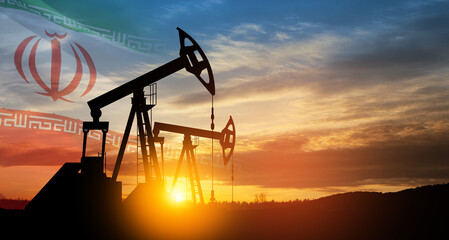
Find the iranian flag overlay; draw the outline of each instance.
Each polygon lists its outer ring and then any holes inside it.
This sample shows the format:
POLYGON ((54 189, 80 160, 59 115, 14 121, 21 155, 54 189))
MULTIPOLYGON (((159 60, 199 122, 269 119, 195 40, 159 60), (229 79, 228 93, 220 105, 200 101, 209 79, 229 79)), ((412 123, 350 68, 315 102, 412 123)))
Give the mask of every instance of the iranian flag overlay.
MULTIPOLYGON (((76 19, 67 16, 42 1, 7 1, 0 1, 0 47, 1 57, 0 66, 2 86, 0 90, 1 107, 0 114, 0 181, 16 183, 1 187, 0 192, 10 197, 24 197, 30 200, 65 162, 80 162, 82 148, 82 121, 92 121, 87 102, 92 99, 143 74, 156 68, 177 57, 179 49, 179 42, 176 29, 171 29, 170 33, 157 35, 152 31, 137 31, 136 26, 146 30, 148 23, 136 23, 129 29, 102 21, 83 21, 83 12, 77 12, 76 19)), ((109 121, 110 125, 106 140, 106 174, 111 175, 115 162, 131 104, 131 95, 103 109, 102 121, 109 121)), ((123 181, 123 191, 124 197, 140 182, 144 181, 143 166, 137 162, 137 131, 134 125, 127 147, 118 180, 123 181)), ((171 179, 182 147, 182 136, 173 136, 165 141, 164 151, 166 179, 171 179)), ((158 83, 158 89, 165 94, 165 98, 179 95, 179 80, 198 88, 202 87, 193 75, 187 73, 173 76, 175 82, 158 83)), ((210 176, 210 140, 204 146, 204 150, 199 150, 197 158, 200 170, 210 176)), ((101 148, 101 133, 92 130, 88 137, 88 154, 95 155, 101 148)), ((171 112, 162 111, 160 115, 166 122, 182 123, 175 110, 171 112)), ((224 166, 217 150, 217 178, 222 171, 228 179, 229 172, 224 166)), ((209 107, 205 107, 204 128, 208 128, 209 107)), ((153 121, 158 119, 158 105, 152 113, 153 121)), ((159 94, 159 104, 163 108, 165 103, 163 94, 159 94)), ((209 96, 204 88, 204 98, 209 96)), ((158 145, 158 155, 161 150, 158 145)))
MULTIPOLYGON (((284 1, 280 3, 273 1, 229 1, 215 0, 193 1, 119 1, 0 0, 0 176, 0 193, 7 198, 33 198, 64 162, 79 162, 82 154, 82 137, 79 133, 79 123, 93 120, 87 102, 107 92, 178 58, 181 54, 177 26, 193 37, 207 56, 215 76, 216 93, 214 97, 215 131, 221 131, 232 114, 238 134, 234 154, 234 201, 253 201, 256 194, 265 193, 268 200, 283 201, 318 198, 338 193, 354 191, 371 191, 386 192, 421 186, 447 182, 449 124, 447 106, 449 95, 447 10, 449 1, 400 0, 396 1, 284 1)), ((211 125, 211 95, 195 76, 183 69, 157 82, 157 103, 150 115, 152 121, 208 130, 211 125)), ((232 164, 224 166, 219 142, 203 138, 195 150, 205 199, 210 199, 213 161, 215 192, 217 200, 232 201, 232 164)), ((106 173, 111 176, 120 140, 125 128, 131 105, 131 95, 102 108, 101 121, 109 121, 106 149, 106 173)), ((128 147, 118 177, 123 183, 124 198, 144 178, 133 147, 136 142, 137 129, 133 126, 128 147)), ((165 181, 171 183, 177 162, 180 157, 183 135, 164 133, 165 181)), ((95 155, 98 142, 94 131, 88 139, 88 149, 95 155)), ((179 192, 185 192, 186 171, 180 170, 179 192)), ((158 155, 162 149, 157 144, 158 155)))

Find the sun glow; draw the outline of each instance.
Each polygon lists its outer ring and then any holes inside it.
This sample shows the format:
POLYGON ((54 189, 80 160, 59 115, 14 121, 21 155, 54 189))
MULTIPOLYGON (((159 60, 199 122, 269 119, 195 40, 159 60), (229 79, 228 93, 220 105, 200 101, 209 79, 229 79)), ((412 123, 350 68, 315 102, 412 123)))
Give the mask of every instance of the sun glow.
POLYGON ((227 222, 227 215, 219 208, 202 204, 191 204, 189 196, 180 186, 179 190, 175 188, 173 192, 168 193, 159 182, 150 182, 144 184, 140 184, 128 197, 125 201, 124 206, 125 212, 124 217, 127 224, 126 228, 137 235, 138 239, 152 238, 155 239, 211 239, 223 229, 227 222))
POLYGON ((172 196, 173 200, 178 203, 181 202, 182 202, 186 200, 185 195, 184 193, 174 192, 173 191, 172 196))

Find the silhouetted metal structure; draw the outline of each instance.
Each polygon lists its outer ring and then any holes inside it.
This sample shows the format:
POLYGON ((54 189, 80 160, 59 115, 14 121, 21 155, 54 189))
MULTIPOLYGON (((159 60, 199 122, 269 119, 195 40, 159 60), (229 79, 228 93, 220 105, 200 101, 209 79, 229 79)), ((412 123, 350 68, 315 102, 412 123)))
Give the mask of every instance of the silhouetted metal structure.
POLYGON ((176 184, 184 157, 186 157, 187 167, 189 175, 193 203, 197 203, 196 197, 197 191, 201 202, 204 205, 204 200, 202 192, 199 174, 198 172, 194 150, 197 146, 192 144, 191 136, 195 136, 203 138, 207 138, 219 140, 222 147, 223 161, 226 166, 232 156, 234 149, 236 136, 235 125, 231 116, 226 126, 221 132, 216 132, 212 131, 176 125, 164 123, 155 122, 153 131, 154 139, 156 139, 163 144, 164 138, 159 136, 160 131, 162 131, 183 134, 184 136, 183 146, 176 170, 173 181, 171 191, 173 192, 176 184), (194 188, 196 184, 197 189, 194 188))
MULTIPOLYGON (((26 208, 30 212, 41 216, 53 213, 70 220, 72 216, 77 215, 79 219, 89 219, 93 216, 99 216, 107 218, 108 214, 116 211, 121 202, 121 182, 117 182, 117 178, 133 122, 136 117, 139 134, 146 181, 146 186, 134 190, 137 192, 145 191, 163 186, 163 181, 160 171, 148 111, 155 105, 146 103, 144 88, 184 68, 189 72, 195 75, 206 88, 211 95, 215 94, 214 78, 210 64, 204 53, 195 40, 181 29, 177 27, 181 46, 178 58, 133 80, 126 83, 88 102, 93 120, 83 122, 83 151, 80 163, 65 163, 61 168, 33 199, 26 208), (102 108, 123 98, 133 93, 131 108, 113 173, 111 178, 107 177, 103 165, 105 161, 105 144, 109 123, 100 120, 102 108), (86 156, 87 136, 91 130, 102 131, 101 150, 96 156, 86 156), (151 181, 149 155, 155 174, 155 181, 151 181), (207 80, 202 77, 203 70, 207 70, 207 80)), ((140 194, 129 194, 132 197, 140 194)))
POLYGON ((181 48, 180 51, 180 57, 160 67, 137 78, 114 89, 88 102, 93 120, 93 122, 85 122, 90 127, 95 127, 103 123, 99 121, 101 114, 101 108, 102 108, 133 93, 132 105, 119 152, 113 172, 112 179, 116 180, 117 178, 133 122, 136 116, 140 139, 141 146, 149 146, 149 154, 146 150, 146 147, 141 147, 146 181, 150 181, 150 165, 154 167, 155 176, 156 180, 162 180, 161 174, 158 163, 156 151, 154 144, 148 112, 154 105, 147 105, 144 94, 144 88, 184 68, 189 72, 195 75, 211 94, 215 95, 215 85, 212 70, 208 60, 201 48, 192 37, 178 27, 181 48), (206 68, 209 81, 206 82, 201 75, 206 68), (193 44, 186 47, 186 38, 193 44), (151 165, 147 160, 150 155, 151 165))

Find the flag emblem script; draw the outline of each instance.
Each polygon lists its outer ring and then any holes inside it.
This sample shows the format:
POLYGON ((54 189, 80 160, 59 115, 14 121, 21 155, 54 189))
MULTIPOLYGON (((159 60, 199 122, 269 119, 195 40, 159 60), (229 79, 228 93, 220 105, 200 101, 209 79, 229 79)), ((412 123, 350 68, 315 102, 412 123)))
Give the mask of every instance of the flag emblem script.
POLYGON ((55 102, 59 99, 70 102, 72 102, 64 97, 69 94, 79 87, 83 76, 83 62, 88 67, 89 73, 89 81, 85 90, 81 95, 82 96, 86 95, 94 86, 96 81, 96 69, 93 61, 90 55, 82 46, 75 42, 69 42, 76 63, 75 72, 70 82, 60 89, 60 82, 62 62, 61 45, 60 41, 67 37, 67 33, 60 35, 56 33, 49 33, 45 29, 45 33, 51 40, 51 57, 50 80, 44 81, 38 71, 36 64, 36 53, 41 39, 37 35, 28 37, 21 42, 17 48, 14 55, 14 62, 17 70, 21 77, 30 85, 27 75, 32 77, 43 90, 45 92, 36 92, 39 94, 51 97, 55 102), (25 74, 25 69, 29 69, 29 74, 25 74), (50 82, 50 87, 45 83, 50 82), (26 61, 26 56, 28 56, 28 61, 26 61), (79 58, 81 54, 83 58, 79 58), (24 63, 28 62, 28 66, 24 63))

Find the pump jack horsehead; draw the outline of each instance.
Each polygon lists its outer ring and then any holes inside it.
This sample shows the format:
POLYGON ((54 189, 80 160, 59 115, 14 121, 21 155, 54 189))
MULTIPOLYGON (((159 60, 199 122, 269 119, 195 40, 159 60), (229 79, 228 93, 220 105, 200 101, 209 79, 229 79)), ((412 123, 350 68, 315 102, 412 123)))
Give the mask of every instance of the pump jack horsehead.
POLYGON ((163 146, 164 138, 159 136, 160 131, 162 131, 183 134, 184 136, 183 146, 176 170, 173 181, 171 191, 173 192, 178 178, 184 156, 186 156, 187 166, 189 174, 192 197, 192 201, 196 204, 196 192, 200 196, 200 203, 204 204, 204 200, 201 187, 199 174, 196 163, 196 159, 194 154, 194 150, 197 146, 192 144, 191 136, 195 136, 219 140, 222 150, 224 165, 228 163, 233 154, 236 136, 235 126, 232 117, 230 117, 227 124, 221 132, 217 132, 206 130, 187 127, 165 123, 155 122, 153 132, 155 141, 161 142, 161 147, 163 146), (198 193, 195 189, 195 181, 197 188, 198 193))

